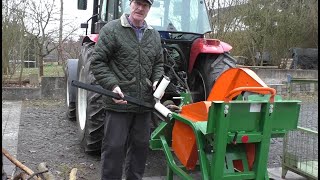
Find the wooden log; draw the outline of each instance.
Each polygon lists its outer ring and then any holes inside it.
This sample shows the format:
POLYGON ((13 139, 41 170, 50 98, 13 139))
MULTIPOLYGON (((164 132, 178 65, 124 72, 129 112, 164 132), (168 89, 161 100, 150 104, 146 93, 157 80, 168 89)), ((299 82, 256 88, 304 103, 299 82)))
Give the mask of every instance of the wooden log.
POLYGON ((28 179, 29 176, 28 175, 26 172, 22 172, 20 173, 13 178, 13 180, 24 180, 28 179))
MULTIPOLYGON (((8 151, 3 148, 2 147, 2 152, 4 156, 5 156, 14 164, 29 175, 35 174, 34 173, 34 171, 33 171, 29 168, 20 162, 15 158, 11 155, 10 155, 8 151)), ((41 180, 41 178, 39 178, 35 176, 35 177, 32 178, 36 180, 41 180)))
POLYGON ((55 180, 55 178, 52 173, 51 173, 47 167, 46 163, 44 162, 43 162, 39 164, 38 167, 39 172, 49 171, 44 173, 43 174, 43 175, 45 179, 46 180, 55 180))
POLYGON ((77 178, 76 173, 77 175, 77 168, 73 168, 70 173, 69 178, 69 180, 76 180, 77 178))

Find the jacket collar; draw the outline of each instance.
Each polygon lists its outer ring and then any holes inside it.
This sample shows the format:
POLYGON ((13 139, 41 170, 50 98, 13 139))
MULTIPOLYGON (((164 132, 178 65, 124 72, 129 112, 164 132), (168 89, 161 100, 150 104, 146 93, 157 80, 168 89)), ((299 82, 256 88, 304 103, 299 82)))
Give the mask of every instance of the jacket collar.
MULTIPOLYGON (((124 27, 130 27, 131 28, 132 27, 128 21, 126 17, 127 16, 129 16, 129 14, 122 14, 121 18, 120 16, 121 25, 124 27)), ((149 29, 153 29, 153 27, 149 25, 145 22, 145 24, 148 26, 145 28, 149 29)))

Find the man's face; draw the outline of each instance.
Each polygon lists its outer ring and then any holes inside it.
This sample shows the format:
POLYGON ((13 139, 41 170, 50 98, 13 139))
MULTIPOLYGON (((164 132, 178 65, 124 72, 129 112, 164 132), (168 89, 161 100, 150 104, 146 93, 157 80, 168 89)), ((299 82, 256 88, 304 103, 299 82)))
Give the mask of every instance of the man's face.
POLYGON ((134 20, 139 21, 143 21, 146 17, 150 9, 150 5, 147 1, 141 0, 133 0, 130 5, 131 11, 131 15, 134 20))

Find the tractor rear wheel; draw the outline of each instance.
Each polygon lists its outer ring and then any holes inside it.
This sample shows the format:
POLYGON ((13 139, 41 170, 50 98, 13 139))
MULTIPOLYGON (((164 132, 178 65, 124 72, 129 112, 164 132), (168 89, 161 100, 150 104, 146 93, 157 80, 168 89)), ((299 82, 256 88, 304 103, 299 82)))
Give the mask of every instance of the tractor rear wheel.
MULTIPOLYGON (((85 152, 89 154, 99 154, 101 151, 101 147, 103 136, 104 122, 105 114, 105 110, 103 107, 103 98, 101 94, 96 93, 79 88, 78 87, 77 96, 77 101, 76 105, 77 117, 76 115, 79 134, 79 138, 83 147, 85 152)), ((95 79, 92 73, 89 69, 91 61, 92 54, 94 46, 94 42, 84 44, 81 56, 79 60, 78 67, 78 81, 88 84, 99 86, 95 84, 94 85, 95 79)))
POLYGON ((231 68, 235 67, 236 62, 228 55, 224 54, 210 54, 202 56, 203 59, 198 59, 192 72, 190 76, 189 81, 190 90, 192 94, 193 102, 205 101, 209 95, 212 88, 216 80, 221 74, 222 73, 228 69, 231 68))

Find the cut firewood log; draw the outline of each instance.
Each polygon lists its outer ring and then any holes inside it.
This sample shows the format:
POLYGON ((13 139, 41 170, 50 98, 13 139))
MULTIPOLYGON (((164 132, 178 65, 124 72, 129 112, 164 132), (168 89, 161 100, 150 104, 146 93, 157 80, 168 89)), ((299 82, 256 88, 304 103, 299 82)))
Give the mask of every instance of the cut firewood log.
POLYGON ((44 173, 41 174, 44 176, 45 180, 55 180, 55 179, 54 175, 50 172, 46 164, 46 162, 43 162, 39 164, 38 167, 38 171, 41 172, 48 171, 44 173))
MULTIPOLYGON (((8 151, 3 148, 2 149, 2 154, 6 157, 14 164, 19 168, 25 172, 29 175, 30 175, 30 176, 34 174, 34 171, 33 171, 29 168, 20 162, 15 158, 11 155, 10 154, 8 151)), ((36 180, 40 180, 42 179, 35 176, 32 178, 36 180)))
POLYGON ((77 178, 76 174, 77 176, 77 168, 73 168, 70 173, 69 180, 76 180, 77 178))

